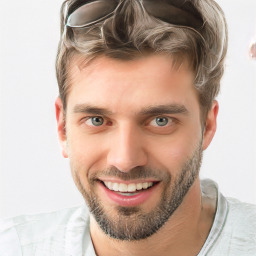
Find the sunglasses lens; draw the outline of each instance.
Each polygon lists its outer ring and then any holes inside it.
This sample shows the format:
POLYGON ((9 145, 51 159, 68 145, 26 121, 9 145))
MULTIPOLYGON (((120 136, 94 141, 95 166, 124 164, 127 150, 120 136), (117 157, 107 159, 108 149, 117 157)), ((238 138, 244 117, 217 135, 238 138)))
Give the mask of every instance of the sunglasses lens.
POLYGON ((93 24, 96 23, 105 18, 113 13, 117 6, 117 1, 115 0, 111 0, 103 1, 99 0, 97 1, 91 2, 80 7, 71 14, 68 18, 67 24, 66 25, 70 27, 85 27, 93 24))
MULTIPOLYGON (((191 27, 195 28, 199 28, 203 25, 203 21, 200 15, 190 2, 185 0, 145 0, 140 0, 146 10, 149 14, 166 22, 171 24, 191 27)), ((120 0, 97 0, 95 1, 91 1, 83 5, 74 11, 68 18, 66 25, 70 27, 86 27, 97 23, 105 19, 113 14, 118 5, 120 0)))
MULTIPOLYGON (((150 0, 143 0, 143 3, 144 7, 149 14, 166 22, 171 24, 178 25, 187 26, 197 28, 201 27, 203 24, 203 22, 199 14, 193 13, 193 12, 190 5, 188 10, 182 9, 178 6, 176 6, 171 2, 176 2, 174 1, 168 1, 164 0, 160 1, 150 0)), ((183 9, 185 5, 186 4, 183 4, 183 9)))

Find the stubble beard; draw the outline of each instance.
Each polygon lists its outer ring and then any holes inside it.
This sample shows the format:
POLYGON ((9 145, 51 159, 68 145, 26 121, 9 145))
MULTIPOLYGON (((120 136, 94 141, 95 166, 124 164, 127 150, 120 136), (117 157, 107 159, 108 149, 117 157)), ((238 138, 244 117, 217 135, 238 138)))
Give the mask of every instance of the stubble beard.
POLYGON ((104 204, 97 196, 94 192, 94 189, 96 181, 95 177, 89 178, 90 190, 86 190, 82 184, 81 180, 75 171, 73 173, 76 185, 82 194, 88 206, 91 213, 104 233, 112 238, 124 241, 134 241, 148 238, 155 233, 165 224, 175 211, 181 204, 184 198, 198 176, 202 160, 202 148, 200 144, 189 159, 184 163, 176 179, 172 180, 171 174, 168 172, 154 171, 147 168, 136 168, 128 173, 123 173, 116 169, 112 168, 104 172, 110 174, 108 175, 117 176, 125 180, 150 177, 157 175, 161 173, 161 177, 164 187, 160 201, 155 208, 148 213, 144 212, 139 206, 133 207, 126 207, 118 206, 110 212, 106 211, 104 208, 104 204))

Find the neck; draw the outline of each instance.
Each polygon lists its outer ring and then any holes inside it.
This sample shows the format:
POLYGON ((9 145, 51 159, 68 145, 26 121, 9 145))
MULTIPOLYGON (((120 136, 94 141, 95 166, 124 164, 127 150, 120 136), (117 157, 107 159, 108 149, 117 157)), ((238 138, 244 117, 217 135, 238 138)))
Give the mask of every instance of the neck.
POLYGON ((97 256, 104 256, 110 255, 114 256, 138 256, 147 254, 149 256, 158 255, 165 256, 174 255, 193 256, 198 254, 204 243, 209 233, 213 222, 215 211, 215 205, 202 199, 201 196, 200 183, 199 179, 197 179, 186 195, 182 203, 165 224, 158 232, 146 239, 135 241, 122 241, 110 238, 100 228, 92 216, 91 217, 91 221, 90 230, 93 243, 97 256))

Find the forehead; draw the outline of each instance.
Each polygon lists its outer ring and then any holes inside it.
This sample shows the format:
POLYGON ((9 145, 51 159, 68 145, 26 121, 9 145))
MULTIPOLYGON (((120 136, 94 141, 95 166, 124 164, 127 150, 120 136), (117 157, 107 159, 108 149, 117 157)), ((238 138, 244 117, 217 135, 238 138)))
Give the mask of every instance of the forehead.
POLYGON ((134 110, 136 108, 145 107, 148 105, 170 104, 174 103, 185 104, 192 100, 198 101, 197 91, 194 87, 194 74, 185 60, 179 65, 174 65, 171 57, 164 55, 150 55, 131 60, 118 60, 106 57, 98 57, 88 64, 84 64, 79 57, 73 59, 70 66, 69 73, 69 82, 70 86, 67 98, 67 107, 77 104, 82 104, 99 105, 99 107, 105 107, 127 111, 127 109, 134 110))

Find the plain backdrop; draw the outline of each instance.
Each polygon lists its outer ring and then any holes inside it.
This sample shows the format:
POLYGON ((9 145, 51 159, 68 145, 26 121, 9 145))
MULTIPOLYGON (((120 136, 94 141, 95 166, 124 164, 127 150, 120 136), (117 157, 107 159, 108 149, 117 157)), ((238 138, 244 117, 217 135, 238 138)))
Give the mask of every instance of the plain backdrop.
MULTIPOLYGON (((0 0, 1 15, 0 52, 0 122, 0 217, 7 217, 16 215, 50 211, 82 204, 83 200, 76 188, 71 177, 68 160, 62 158, 57 138, 54 108, 54 101, 58 94, 54 65, 55 57, 59 36, 59 10, 62 0, 40 0, 6 1, 0 0)), ((219 0, 218 2, 225 11, 230 33, 229 48, 225 75, 222 81, 222 89, 219 97, 220 109, 218 120, 218 130, 212 143, 205 153, 200 177, 212 178, 218 183, 223 195, 234 197, 247 202, 256 203, 256 61, 249 58, 249 45, 256 36, 256 0, 219 0)))

